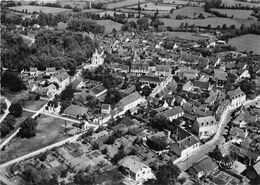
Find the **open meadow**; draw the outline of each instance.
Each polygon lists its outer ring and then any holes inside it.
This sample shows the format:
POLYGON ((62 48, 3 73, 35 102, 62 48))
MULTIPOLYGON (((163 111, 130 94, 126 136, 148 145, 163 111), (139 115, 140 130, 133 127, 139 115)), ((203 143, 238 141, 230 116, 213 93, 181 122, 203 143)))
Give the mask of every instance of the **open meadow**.
POLYGON ((251 34, 246 34, 248 35, 244 35, 230 39, 228 42, 228 44, 229 44, 236 47, 238 51, 245 51, 249 52, 252 51, 256 54, 259 54, 260 56, 260 37, 259 35, 251 34))
POLYGON ((163 21, 165 26, 171 26, 174 28, 175 28, 179 27, 182 22, 184 23, 188 23, 190 25, 194 24, 197 26, 204 26, 211 25, 211 27, 217 27, 218 25, 221 26, 224 24, 226 24, 228 27, 234 24, 236 27, 240 27, 242 24, 249 25, 254 22, 256 21, 252 20, 254 21, 244 20, 238 20, 229 18, 225 18, 213 17, 214 18, 198 19, 188 19, 178 20, 174 19, 162 18, 159 20, 163 21))
POLYGON ((122 24, 115 22, 111 20, 95 20, 95 22, 96 22, 100 25, 106 26, 105 27, 105 33, 111 33, 114 28, 117 30, 121 30, 122 24))
MULTIPOLYGON (((170 5, 164 4, 157 4, 150 2, 152 3, 145 3, 140 5, 140 6, 142 10, 152 10, 156 11, 158 9, 159 12, 162 11, 169 13, 172 8, 176 8, 176 6, 174 5, 168 4, 170 5)), ((136 6, 127 7, 129 8, 133 8, 137 9, 138 7, 138 5, 134 5, 136 6)))
POLYGON ((222 0, 222 4, 226 4, 225 5, 230 7, 233 6, 237 6, 235 5, 240 6, 238 5, 244 6, 255 7, 253 6, 258 7, 260 6, 260 3, 252 3, 239 1, 233 0, 222 0))
POLYGON ((238 18, 245 19, 252 18, 256 19, 254 17, 250 15, 252 12, 252 10, 244 10, 228 9, 211 9, 218 12, 222 14, 226 14, 229 17, 233 15, 234 18, 238 18))
MULTIPOLYGON (((138 4, 139 0, 125 0, 123 1, 119 1, 115 3, 108 3, 107 6, 108 9, 118 8, 121 7, 125 7, 129 6, 136 5, 138 4)), ((145 0, 140 0, 140 3, 145 2, 145 0)))
POLYGON ((60 13, 72 11, 71 9, 60 8, 52 7, 36 6, 28 5, 24 5, 26 6, 21 6, 9 7, 9 9, 22 12, 22 11, 26 12, 26 9, 28 13, 32 13, 35 12, 39 13, 40 12, 47 13, 51 13, 55 14, 60 13))
MULTIPOLYGON (((2 151, 0 155, 0 163, 3 163, 24 155, 57 142, 66 138, 64 134, 64 130, 65 121, 61 119, 43 115, 40 115, 37 119, 38 122, 36 136, 28 139, 26 138, 21 138, 17 136, 12 139, 6 147, 5 151, 2 151)), ((72 127, 72 123, 67 121, 67 128, 72 127)))
POLYGON ((39 110, 43 105, 47 103, 47 100, 45 100, 39 99, 41 100, 35 100, 37 101, 31 100, 23 102, 23 108, 24 108, 35 111, 39 110))
POLYGON ((205 39, 205 38, 195 34, 196 33, 186 32, 165 32, 167 35, 181 39, 189 40, 193 40, 196 41, 205 39))
POLYGON ((171 19, 172 18, 174 18, 178 15, 187 16, 191 18, 198 17, 198 16, 201 12, 204 16, 204 17, 215 16, 212 14, 208 13, 204 11, 204 8, 200 7, 185 7, 183 8, 177 9, 173 11, 174 12, 170 14, 171 19))

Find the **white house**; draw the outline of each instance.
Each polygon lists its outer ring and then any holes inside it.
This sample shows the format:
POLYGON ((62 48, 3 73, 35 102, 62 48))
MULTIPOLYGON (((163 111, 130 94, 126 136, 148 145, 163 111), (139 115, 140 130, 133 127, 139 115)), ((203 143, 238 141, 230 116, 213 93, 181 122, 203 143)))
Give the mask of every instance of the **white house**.
POLYGON ((102 104, 101 109, 101 113, 104 114, 110 114, 111 109, 111 105, 109 104, 102 104))
POLYGON ((233 107, 237 107, 242 105, 246 100, 246 96, 244 92, 240 89, 240 87, 237 88, 237 89, 230 91, 227 93, 231 102, 231 106, 233 107))
POLYGON ((167 76, 171 75, 171 66, 169 65, 156 65, 155 70, 155 75, 160 76, 167 76))
POLYGON ((131 158, 127 158, 122 161, 121 166, 125 167, 124 168, 124 172, 123 173, 127 176, 135 181, 136 181, 137 184, 141 184, 143 182, 148 181, 146 180, 155 178, 154 174, 152 172, 151 168, 148 166, 138 161, 131 158))
POLYGON ((99 86, 96 86, 91 89, 90 90, 90 95, 96 98, 100 99, 104 99, 106 95, 107 91, 107 89, 101 85, 97 85, 99 86))
POLYGON ((70 78, 68 74, 66 73, 68 72, 61 72, 51 78, 50 81, 51 82, 55 82, 59 85, 59 89, 63 90, 70 82, 70 78))
POLYGON ((136 92, 134 93, 133 93, 120 100, 117 104, 116 107, 121 107, 122 109, 121 115, 122 114, 123 114, 127 111, 133 108, 134 108, 139 104, 144 101, 143 97, 137 92, 136 92))
POLYGON ((162 115, 164 116, 171 121, 175 119, 179 119, 178 118, 183 116, 184 114, 184 112, 182 108, 178 106, 177 106, 172 109, 165 111, 166 112, 162 115))
POLYGON ((183 85, 182 90, 184 91, 189 92, 193 89, 193 85, 191 81, 189 81, 183 85))
POLYGON ((193 151, 197 149, 200 145, 200 143, 198 139, 193 135, 191 135, 187 137, 178 142, 170 144, 170 152, 174 153, 177 157, 182 158, 186 158, 192 155, 193 151))
POLYGON ((218 124, 214 116, 205 116, 207 117, 203 117, 197 118, 196 122, 193 125, 193 129, 197 132, 199 133, 199 137, 202 139, 207 138, 211 136, 216 133, 218 128, 218 124))

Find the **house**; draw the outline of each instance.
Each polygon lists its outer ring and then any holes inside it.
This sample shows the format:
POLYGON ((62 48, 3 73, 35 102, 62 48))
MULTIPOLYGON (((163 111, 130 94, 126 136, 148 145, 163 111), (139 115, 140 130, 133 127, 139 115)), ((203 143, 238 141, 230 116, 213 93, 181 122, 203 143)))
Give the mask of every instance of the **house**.
POLYGON ((201 139, 207 138, 211 136, 216 133, 218 128, 218 124, 214 116, 207 116, 205 117, 201 117, 196 119, 196 122, 193 124, 192 129, 198 134, 201 139))
POLYGON ((45 75, 50 76, 56 73, 56 69, 53 67, 48 68, 48 66, 45 71, 45 75))
POLYGON ((125 158, 120 165, 124 167, 123 174, 137 182, 138 184, 147 181, 148 179, 152 179, 156 177, 154 175, 152 172, 151 168, 148 166, 134 159, 127 157, 129 158, 125 158))
POLYGON ((166 118, 171 121, 175 119, 179 119, 178 118, 183 116, 184 114, 184 112, 182 108, 178 106, 177 106, 172 109, 165 111, 162 115, 166 118))
POLYGON ((149 64, 147 63, 133 63, 131 67, 131 68, 130 72, 138 76, 141 75, 146 75, 149 71, 149 64))
POLYGON ((129 110, 136 107, 139 104, 144 101, 143 99, 138 92, 134 92, 136 93, 133 93, 125 97, 119 101, 116 105, 116 107, 120 107, 122 108, 122 112, 120 113, 124 113, 129 110))
POLYGON ((65 89, 65 88, 70 82, 70 78, 68 74, 66 73, 68 72, 63 71, 59 71, 61 72, 57 72, 59 73, 57 74, 50 79, 50 82, 56 82, 59 86, 60 89, 65 89))
POLYGON ((94 54, 92 55, 91 62, 92 68, 96 68, 101 65, 103 65, 105 56, 104 51, 103 49, 99 48, 98 50, 96 49, 94 54))
POLYGON ((198 139, 193 135, 191 135, 183 139, 178 142, 170 144, 170 152, 171 152, 178 157, 185 158, 186 158, 190 155, 192 155, 192 152, 197 149, 200 145, 200 143, 198 139))
POLYGON ((40 72, 36 69, 38 68, 31 68, 31 66, 29 71, 30 72, 28 72, 30 76, 37 77, 39 73, 40 72))
POLYGON ((216 85, 219 87, 224 87, 222 86, 226 85, 227 81, 227 78, 228 76, 226 72, 222 70, 216 70, 218 69, 214 70, 214 78, 216 81, 216 85))
POLYGON ((169 65, 156 65, 155 70, 155 75, 158 76, 167 76, 171 75, 171 66, 169 65))
POLYGON ((230 91, 227 93, 231 102, 231 106, 233 107, 237 107, 242 105, 246 100, 246 96, 244 92, 240 89, 240 87, 237 88, 237 89, 230 91))
POLYGON ((94 97, 101 100, 105 98, 107 91, 107 89, 101 85, 97 85, 99 86, 96 86, 91 89, 90 90, 89 94, 94 97))
POLYGON ((104 114, 110 114, 111 109, 111 105, 109 104, 102 104, 101 109, 101 113, 104 114))
POLYGON ((210 91, 211 87, 209 82, 205 82, 197 80, 194 80, 193 83, 192 82, 194 88, 198 88, 205 91, 210 91))
POLYGON ((158 76, 154 76, 142 75, 139 80, 139 82, 141 82, 143 84, 152 84, 157 85, 161 83, 162 81, 163 80, 159 77, 158 76))
POLYGON ((46 86, 47 90, 47 96, 49 97, 53 97, 56 93, 57 89, 55 85, 54 84, 50 84, 47 88, 46 86))
POLYGON ((190 92, 193 88, 193 83, 190 81, 187 82, 183 85, 182 90, 186 92, 190 92))
POLYGON ((62 114, 63 115, 79 119, 82 119, 82 117, 87 115, 88 109, 88 108, 76 105, 70 105, 70 106, 66 108, 62 114))
POLYGON ((236 80, 238 81, 243 79, 244 78, 250 78, 251 77, 248 70, 243 69, 239 69, 237 72, 238 78, 236 80))
POLYGON ((180 78, 186 78, 188 80, 193 79, 197 77, 199 72, 197 69, 181 69, 175 72, 178 74, 179 74, 180 78))

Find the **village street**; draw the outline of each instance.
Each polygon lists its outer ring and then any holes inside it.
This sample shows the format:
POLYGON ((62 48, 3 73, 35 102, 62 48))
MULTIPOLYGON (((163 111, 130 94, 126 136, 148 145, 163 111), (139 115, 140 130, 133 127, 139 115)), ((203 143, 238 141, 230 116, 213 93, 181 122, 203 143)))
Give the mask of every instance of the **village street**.
MULTIPOLYGON (((228 106, 223 113, 221 118, 219 122, 219 126, 218 130, 213 139, 209 141, 203 145, 200 146, 193 152, 188 156, 175 160, 174 163, 176 165, 183 171, 187 170, 189 168, 195 163, 202 159, 202 156, 205 155, 214 150, 215 147, 220 144, 223 143, 224 139, 222 135, 225 127, 226 127, 227 123, 229 123, 231 119, 231 113, 237 108, 233 108, 229 106, 228 106)), ((260 96, 257 96, 254 100, 250 100, 246 101, 243 105, 246 106, 250 104, 259 103, 260 99, 260 96)))

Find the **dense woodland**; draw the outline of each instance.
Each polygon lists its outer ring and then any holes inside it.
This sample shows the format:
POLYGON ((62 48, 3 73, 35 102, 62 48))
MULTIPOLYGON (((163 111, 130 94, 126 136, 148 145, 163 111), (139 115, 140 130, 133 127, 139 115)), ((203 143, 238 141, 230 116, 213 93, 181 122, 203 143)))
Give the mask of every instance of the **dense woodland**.
POLYGON ((87 36, 83 36, 83 34, 70 31, 54 31, 45 29, 38 32, 35 38, 35 43, 29 48, 23 41, 22 37, 17 34, 9 32, 6 30, 2 30, 2 36, 1 43, 3 49, 1 55, 3 66, 7 68, 20 71, 29 67, 36 67, 40 70, 45 70, 46 66, 47 67, 65 68, 72 71, 75 71, 77 66, 85 62, 91 57, 94 52, 97 47, 98 49, 98 44, 87 36))

